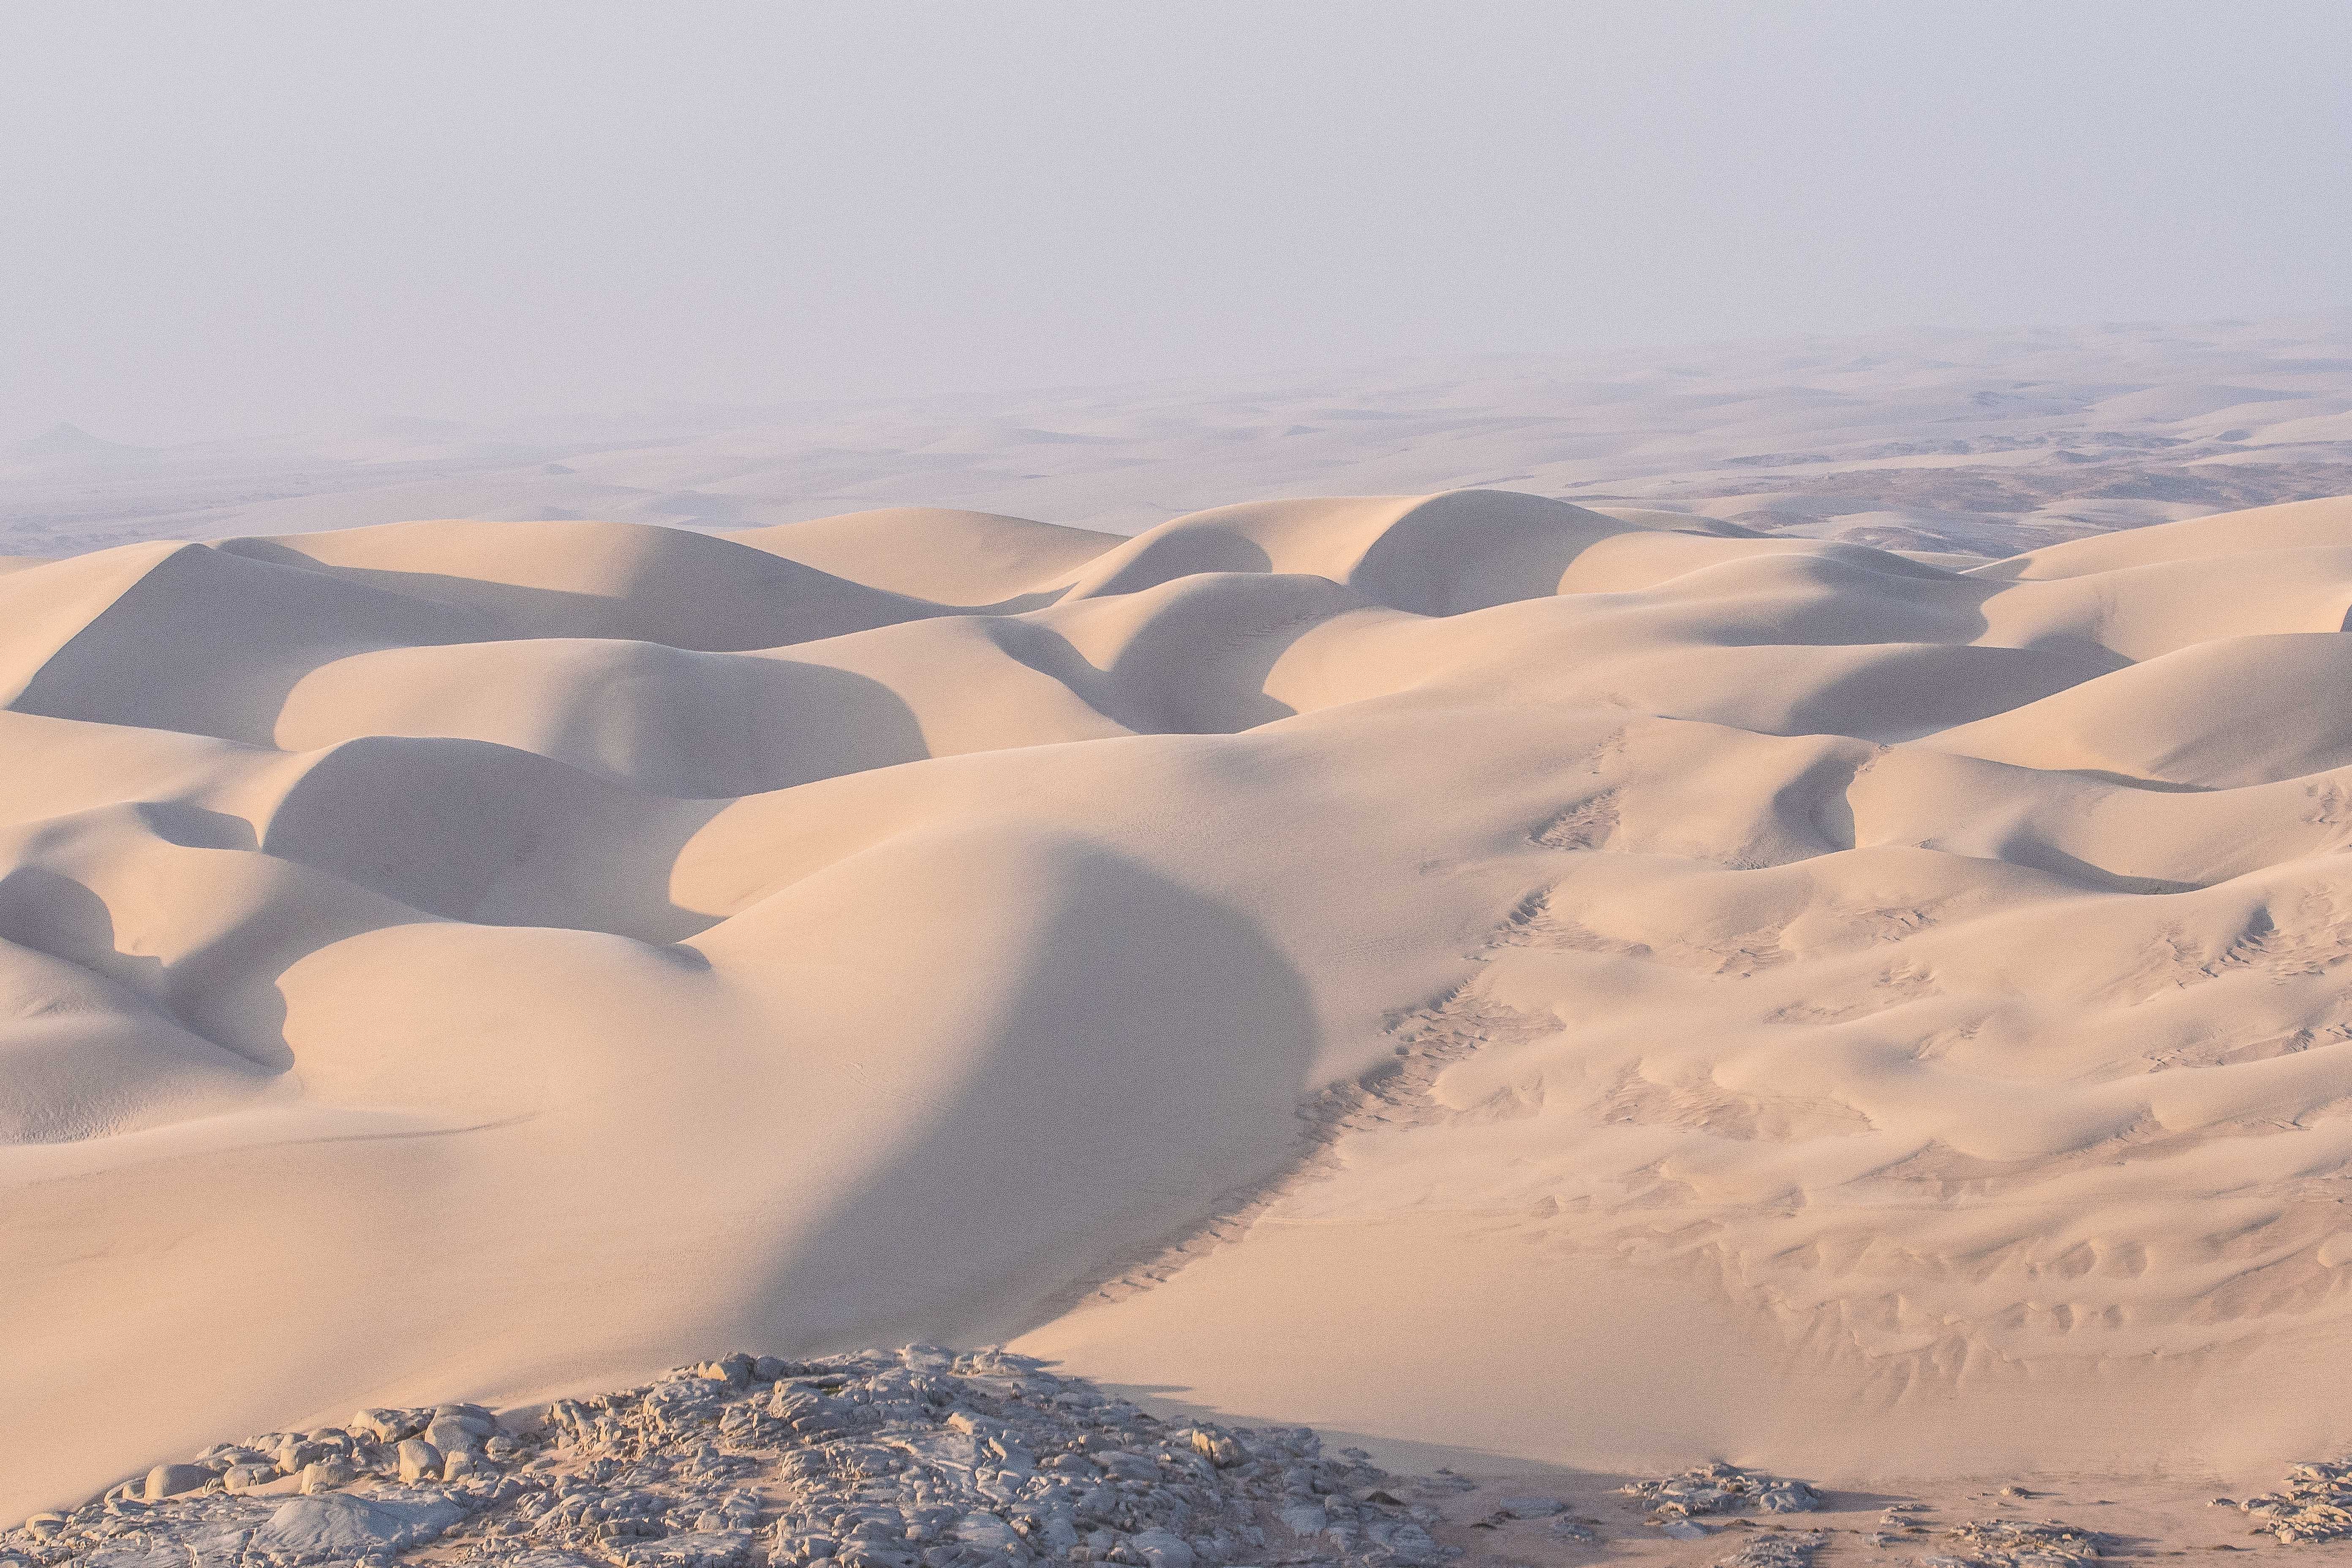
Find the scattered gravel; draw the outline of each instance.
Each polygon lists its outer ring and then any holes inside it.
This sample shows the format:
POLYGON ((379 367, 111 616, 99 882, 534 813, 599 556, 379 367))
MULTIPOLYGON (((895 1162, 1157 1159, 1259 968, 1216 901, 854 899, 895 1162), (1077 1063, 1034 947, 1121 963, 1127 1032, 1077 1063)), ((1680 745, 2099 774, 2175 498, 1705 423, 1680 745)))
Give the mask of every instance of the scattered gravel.
MULTIPOLYGON (((1163 1568, 1316 1563, 1358 1568, 1434 1568, 1463 1552, 1430 1537, 1439 1511, 1423 1499, 1458 1492, 1460 1478, 1403 1480, 1372 1466, 1360 1449, 1328 1454, 1311 1429, 1173 1426, 1021 1356, 919 1347, 803 1363, 730 1355, 624 1393, 556 1403, 529 1426, 512 1430, 476 1405, 362 1411, 341 1428, 261 1435, 156 1470, 67 1514, 43 1514, 0 1536, 0 1568, 304 1568, 308 1564, 491 1563, 520 1568, 1023 1568, 1040 1560, 1163 1568)), ((1535 1518, 1548 1500, 1510 1500, 1535 1518)))
POLYGON ((1811 1511, 1821 1508, 1821 1495, 1805 1483, 1717 1463, 1660 1479, 1637 1481, 1621 1489, 1622 1494, 1651 1503, 1651 1520, 1663 1525, 1696 1516, 1745 1512, 1786 1513, 1811 1511))
MULTIPOLYGON (((2284 1542, 2331 1540, 2352 1534, 2352 1462, 2300 1464, 2288 1472, 2284 1491, 2245 1499, 2235 1506, 2262 1521, 2261 1526, 2284 1542)), ((2229 1500, 2218 1499, 2216 1504, 2226 1504, 2229 1500)))
POLYGON ((1829 1541, 1825 1531, 1773 1531, 1754 1534, 1739 1550, 1718 1562, 1716 1568, 1809 1568, 1814 1553, 1829 1541))
POLYGON ((2078 1568, 2101 1557, 2105 1536, 2055 1521, 1983 1521, 1961 1524, 1944 1531, 1944 1538, 1958 1549, 1950 1554, 1920 1558, 1923 1568, 2078 1568))

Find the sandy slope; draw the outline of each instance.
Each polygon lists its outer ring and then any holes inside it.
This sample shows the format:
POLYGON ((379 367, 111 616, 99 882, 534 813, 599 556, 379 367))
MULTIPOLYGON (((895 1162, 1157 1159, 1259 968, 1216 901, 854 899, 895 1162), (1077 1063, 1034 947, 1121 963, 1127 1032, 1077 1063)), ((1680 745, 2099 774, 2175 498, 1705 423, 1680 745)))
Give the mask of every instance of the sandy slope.
POLYGON ((1969 570, 1864 547, 1476 491, 1227 506, 1122 539, 975 512, 890 510, 720 538, 628 524, 414 522, 316 536, 133 545, 0 574, 0 1515, 61 1500, 220 1436, 453 1393, 493 1400, 613 1383, 735 1342, 772 1351, 995 1336, 1227 1412, 1607 1469, 1720 1455, 1823 1475, 1966 1473, 1995 1465, 2272 1468, 2352 1436, 2343 1406, 2352 1095, 2352 727, 2336 699, 2351 669, 2352 500, 2304 502, 2075 542, 1969 570))

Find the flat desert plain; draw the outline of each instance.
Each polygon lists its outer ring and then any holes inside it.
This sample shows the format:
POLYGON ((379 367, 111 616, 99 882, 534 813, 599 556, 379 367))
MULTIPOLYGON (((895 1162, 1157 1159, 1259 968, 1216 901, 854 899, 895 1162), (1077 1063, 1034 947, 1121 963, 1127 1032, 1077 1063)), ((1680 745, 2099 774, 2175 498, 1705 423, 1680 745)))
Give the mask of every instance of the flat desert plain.
POLYGON ((152 445, 64 426, 0 445, 0 553, 54 555, 137 540, 276 535, 420 518, 593 519, 726 531, 909 504, 1009 514, 1129 534, 1191 512, 1245 500, 1505 488, 1592 505, 1657 506, 1780 532, 1996 557, 2093 532, 2352 490, 2352 315, 2304 320, 1986 331, 1930 331, 1575 354, 1500 354, 1009 395, 737 409, 674 405, 489 421, 394 418, 326 435, 152 445))

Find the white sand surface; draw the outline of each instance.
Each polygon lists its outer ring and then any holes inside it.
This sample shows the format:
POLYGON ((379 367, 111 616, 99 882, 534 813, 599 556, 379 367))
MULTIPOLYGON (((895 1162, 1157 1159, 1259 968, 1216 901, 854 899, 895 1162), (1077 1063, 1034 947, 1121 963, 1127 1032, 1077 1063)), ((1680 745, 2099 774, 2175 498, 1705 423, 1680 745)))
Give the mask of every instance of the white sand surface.
POLYGON ((619 1384, 733 1344, 783 1355, 907 1339, 1014 1344, 1160 1399, 1519 1462, 1620 1471, 1721 1457, 1835 1481, 2049 1468, 2255 1474, 2343 1444, 2352 1279, 2352 722, 2345 715, 2352 500, 2285 504, 2055 544, 1987 564, 1496 490, 1255 502, 1181 516, 1126 539, 977 511, 883 510, 723 537, 621 521, 408 522, 312 535, 131 544, 0 573, 0 1518, 68 1500, 223 1436, 450 1396, 497 1404, 619 1384))

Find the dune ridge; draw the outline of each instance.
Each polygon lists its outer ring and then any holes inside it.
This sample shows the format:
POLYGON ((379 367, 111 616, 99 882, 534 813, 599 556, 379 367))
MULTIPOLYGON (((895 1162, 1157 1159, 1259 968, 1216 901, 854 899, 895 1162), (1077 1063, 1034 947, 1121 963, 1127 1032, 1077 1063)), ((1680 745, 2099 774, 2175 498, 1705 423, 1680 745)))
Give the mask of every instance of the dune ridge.
POLYGON ((212 544, 136 543, 0 574, 0 991, 1 1515, 68 1500, 216 1436, 425 1394, 507 1401, 626 1381, 726 1342, 791 1356, 882 1342, 993 1340, 1228 1411, 1562 1462, 1754 1459, 1813 1473, 2011 1462, 2271 1468, 2341 1442, 2352 1061, 2352 731, 2330 699, 2352 662, 2352 499, 2292 503, 2066 542, 1987 563, 1477 490, 1241 503, 1118 537, 982 513, 898 509, 710 536, 635 523, 424 521, 212 544))

